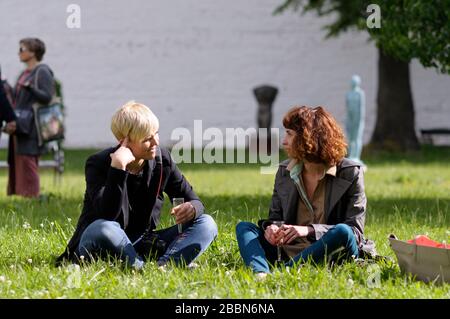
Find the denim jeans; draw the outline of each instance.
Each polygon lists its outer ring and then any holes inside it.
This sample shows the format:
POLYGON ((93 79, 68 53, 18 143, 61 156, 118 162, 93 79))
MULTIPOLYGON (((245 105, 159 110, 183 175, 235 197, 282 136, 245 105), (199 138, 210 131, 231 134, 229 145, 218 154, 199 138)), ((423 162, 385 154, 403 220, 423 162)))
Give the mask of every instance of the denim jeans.
MULTIPOLYGON (((164 265, 172 259, 177 265, 182 264, 189 265, 192 261, 203 253, 217 236, 217 226, 212 217, 206 214, 202 214, 197 218, 183 225, 183 231, 179 235, 177 225, 161 230, 157 231, 161 239, 166 242, 166 251, 157 261, 158 266, 164 265)), ((77 256, 94 257, 104 257, 107 255, 126 259, 127 265, 140 270, 144 264, 143 256, 138 255, 126 233, 117 222, 102 219, 98 219, 91 223, 82 234, 78 248, 77 256)))
MULTIPOLYGON (((343 224, 338 224, 331 229, 322 237, 293 258, 286 262, 285 265, 291 267, 295 264, 304 262, 310 259, 315 263, 319 263, 325 260, 336 260, 340 257, 349 258, 353 255, 358 257, 358 248, 355 236, 350 226, 343 224)), ((236 234, 240 252, 245 264, 251 268, 256 273, 261 272, 270 273, 270 264, 274 263, 277 257, 277 248, 269 243, 264 237, 264 231, 256 225, 248 222, 240 222, 236 227, 236 234)))

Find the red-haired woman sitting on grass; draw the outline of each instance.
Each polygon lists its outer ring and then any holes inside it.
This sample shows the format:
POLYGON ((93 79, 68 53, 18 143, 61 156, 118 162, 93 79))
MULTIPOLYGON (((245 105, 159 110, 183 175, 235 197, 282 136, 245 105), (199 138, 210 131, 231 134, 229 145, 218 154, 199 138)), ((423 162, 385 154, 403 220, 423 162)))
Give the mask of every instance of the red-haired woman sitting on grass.
POLYGON ((240 252, 246 265, 262 277, 270 272, 269 264, 273 263, 278 257, 277 246, 281 246, 281 258, 287 267, 310 259, 316 263, 326 260, 336 261, 359 256, 365 243, 363 235, 366 210, 366 197, 364 189, 363 170, 360 164, 344 158, 347 147, 342 129, 333 117, 321 107, 313 108, 303 106, 292 108, 284 117, 283 122, 286 132, 282 145, 290 158, 281 163, 276 175, 271 205, 269 211, 269 219, 260 221, 258 226, 248 222, 241 222, 237 225, 236 230, 240 252), (274 221, 285 222, 278 227, 274 221))

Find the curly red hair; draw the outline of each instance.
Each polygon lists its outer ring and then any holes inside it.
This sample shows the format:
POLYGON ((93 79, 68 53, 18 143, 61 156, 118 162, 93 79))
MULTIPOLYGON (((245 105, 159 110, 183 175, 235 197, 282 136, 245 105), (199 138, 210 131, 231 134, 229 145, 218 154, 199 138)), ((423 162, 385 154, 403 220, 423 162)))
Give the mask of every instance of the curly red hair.
POLYGON ((345 140, 344 134, 342 129, 333 116, 320 106, 313 108, 305 106, 295 106, 283 117, 283 126, 287 129, 291 129, 297 133, 293 141, 292 156, 298 160, 305 160, 315 163, 320 163, 332 166, 340 162, 347 153, 347 144, 345 140))

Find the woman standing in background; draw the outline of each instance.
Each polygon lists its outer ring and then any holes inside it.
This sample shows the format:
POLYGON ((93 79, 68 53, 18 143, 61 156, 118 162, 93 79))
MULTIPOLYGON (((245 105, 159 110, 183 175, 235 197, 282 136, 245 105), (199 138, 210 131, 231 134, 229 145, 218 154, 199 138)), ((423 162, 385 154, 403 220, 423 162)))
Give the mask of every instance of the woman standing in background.
POLYGON ((19 52, 20 61, 26 63, 26 68, 20 75, 14 89, 14 107, 17 117, 16 123, 7 123, 6 131, 11 134, 8 150, 9 177, 7 194, 12 195, 16 194, 27 197, 38 197, 40 187, 38 159, 41 152, 36 127, 34 123, 33 104, 37 103, 46 104, 50 102, 55 91, 55 85, 52 70, 45 64, 40 63, 45 53, 45 45, 40 39, 34 38, 25 38, 20 41, 19 52))

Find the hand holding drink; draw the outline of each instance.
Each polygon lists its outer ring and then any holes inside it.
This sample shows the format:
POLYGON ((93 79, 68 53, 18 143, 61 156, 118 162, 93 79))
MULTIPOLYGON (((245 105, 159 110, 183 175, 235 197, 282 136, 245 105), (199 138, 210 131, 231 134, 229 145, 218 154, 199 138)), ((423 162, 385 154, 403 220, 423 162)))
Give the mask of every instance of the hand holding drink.
POLYGON ((178 228, 178 233, 181 234, 182 232, 182 223, 177 223, 176 215, 177 212, 179 211, 180 207, 184 202, 184 198, 173 198, 173 209, 171 213, 173 215, 175 215, 175 221, 177 224, 178 228))
POLYGON ((284 225, 284 221, 274 221, 273 224, 278 227, 277 231, 276 231, 275 235, 277 239, 277 261, 280 262, 282 261, 281 255, 282 251, 283 239, 282 225, 284 225))
POLYGON ((178 230, 181 235, 182 231, 182 224, 184 224, 190 221, 195 218, 196 214, 196 211, 194 207, 191 202, 184 202, 184 198, 173 198, 173 207, 170 213, 171 215, 175 217, 175 223, 178 224, 178 230))

